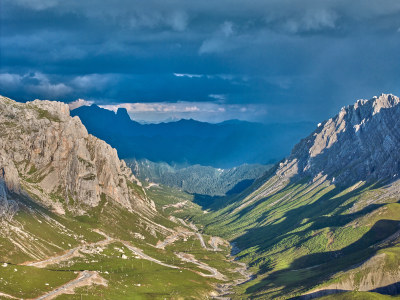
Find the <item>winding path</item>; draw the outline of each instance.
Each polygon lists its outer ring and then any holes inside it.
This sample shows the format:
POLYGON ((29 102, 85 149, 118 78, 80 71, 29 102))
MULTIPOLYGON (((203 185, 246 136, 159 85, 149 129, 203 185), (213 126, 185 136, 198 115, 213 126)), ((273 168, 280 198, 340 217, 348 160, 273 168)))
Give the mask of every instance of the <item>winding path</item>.
POLYGON ((125 241, 119 241, 122 243, 130 250, 134 253, 142 258, 156 263, 163 266, 176 269, 180 269, 179 267, 167 264, 160 261, 149 256, 145 254, 144 254, 142 250, 131 245, 129 242, 125 241))
POLYGON ((96 232, 98 233, 106 237, 105 238, 105 239, 101 241, 93 243, 89 243, 83 244, 67 251, 66 253, 52 257, 49 258, 41 261, 33 262, 23 263, 23 265, 36 267, 39 268, 44 268, 52 264, 57 264, 57 263, 71 259, 80 255, 79 251, 87 247, 104 246, 114 241, 112 238, 101 232, 97 231, 96 232))
POLYGON ((99 276, 97 272, 91 271, 84 271, 79 274, 77 278, 39 297, 34 300, 48 300, 53 299, 58 296, 62 294, 69 293, 73 293, 74 289, 79 287, 86 286, 94 284, 99 284, 107 286, 106 280, 99 276))
POLYGON ((225 276, 222 274, 216 269, 207 265, 207 264, 200 262, 197 260, 195 258, 192 254, 182 253, 175 253, 175 255, 183 261, 189 262, 197 265, 201 268, 210 272, 210 274, 205 274, 200 272, 196 272, 199 274, 204 277, 213 277, 220 280, 225 281, 227 280, 225 276))
POLYGON ((16 297, 15 297, 5 293, 0 292, 0 297, 2 297, 12 299, 21 299, 16 297))

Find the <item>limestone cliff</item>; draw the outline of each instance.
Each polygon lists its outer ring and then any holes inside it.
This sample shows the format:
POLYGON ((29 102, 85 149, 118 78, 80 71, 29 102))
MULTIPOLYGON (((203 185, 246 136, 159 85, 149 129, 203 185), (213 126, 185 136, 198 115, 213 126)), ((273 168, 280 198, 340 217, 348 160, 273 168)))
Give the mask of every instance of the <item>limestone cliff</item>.
POLYGON ((24 189, 38 196, 41 202, 60 213, 64 213, 66 208, 74 214, 82 214, 88 208, 97 206, 103 197, 116 202, 131 211, 138 211, 150 214, 154 211, 154 203, 148 199, 140 184, 123 161, 119 160, 116 150, 104 142, 89 134, 78 117, 70 117, 68 105, 60 102, 44 101, 37 100, 25 103, 19 103, 4 97, 0 97, 0 205, 5 209, 11 209, 4 203, 11 203, 6 196, 12 192, 21 193, 21 184, 24 189))
POLYGON ((308 176, 314 178, 319 175, 326 175, 328 179, 336 184, 350 185, 361 180, 379 180, 396 178, 400 172, 400 155, 398 148, 400 141, 400 101, 398 97, 391 95, 383 94, 379 97, 375 97, 370 100, 358 100, 355 104, 342 108, 338 115, 324 122, 309 136, 296 145, 291 154, 285 161, 280 164, 276 174, 283 178, 291 178, 297 175, 308 176))

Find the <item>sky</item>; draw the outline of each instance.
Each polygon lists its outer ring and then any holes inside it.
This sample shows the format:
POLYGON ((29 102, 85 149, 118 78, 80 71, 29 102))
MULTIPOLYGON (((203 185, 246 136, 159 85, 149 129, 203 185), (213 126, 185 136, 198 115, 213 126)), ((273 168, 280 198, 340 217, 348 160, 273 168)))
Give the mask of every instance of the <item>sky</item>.
POLYGON ((362 98, 369 99, 382 93, 400 94, 400 0, 203 0, 82 0, 78 1, 52 0, 0 0, 0 94, 21 101, 32 100, 37 98, 63 101, 76 106, 94 103, 110 109, 125 107, 133 119, 150 122, 188 118, 212 122, 234 119, 267 122, 322 121, 337 113, 342 107, 362 98))

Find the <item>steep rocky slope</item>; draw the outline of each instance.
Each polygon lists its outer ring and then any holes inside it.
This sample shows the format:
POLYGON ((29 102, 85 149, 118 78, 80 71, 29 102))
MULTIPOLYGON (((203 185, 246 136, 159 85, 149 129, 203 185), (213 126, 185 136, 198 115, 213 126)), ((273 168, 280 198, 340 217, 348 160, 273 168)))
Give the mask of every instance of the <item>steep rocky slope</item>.
POLYGON ((18 190, 20 185, 18 174, 24 179, 24 184, 28 189, 41 194, 40 199, 57 209, 67 208, 81 215, 85 210, 84 206, 95 207, 100 203, 101 194, 104 194, 129 210, 142 210, 148 213, 155 207, 146 197, 141 197, 128 188, 128 184, 136 183, 136 179, 124 162, 119 160, 117 151, 102 141, 89 134, 78 118, 70 118, 68 106, 60 102, 36 101, 21 104, 5 98, 0 98, 0 124, 1 136, 0 145, 2 161, 7 161, 8 165, 3 167, 4 178, 7 187, 14 191, 18 190), (55 200, 50 197, 55 194, 63 197, 55 200))
MULTIPOLYGON (((192 297, 206 298, 215 293, 217 284, 242 277, 234 268, 238 266, 228 258, 229 245, 225 244, 216 251, 204 243, 213 237, 203 235, 183 220, 169 217, 160 206, 161 196, 149 197, 148 192, 135 177, 125 163, 118 158, 117 151, 103 141, 89 134, 78 117, 70 117, 68 106, 63 103, 37 100, 21 104, 5 97, 0 97, 0 266, 1 270, 0 297, 49 299, 62 294, 80 293, 92 299, 122 299, 158 297, 163 298, 173 294, 183 298, 192 297)), ((63 295, 67 299, 75 297, 63 295)), ((178 194, 176 201, 181 201, 178 194)))
POLYGON ((359 100, 353 105, 342 108, 338 115, 320 124, 318 128, 308 137, 295 146, 291 154, 284 162, 280 164, 277 172, 278 176, 289 178, 295 175, 310 176, 314 178, 320 174, 325 175, 335 184, 350 185, 360 180, 383 180, 397 177, 400 170, 400 154, 397 150, 400 143, 400 111, 399 98, 393 95, 382 94, 380 97, 376 97, 370 100, 359 100))
POLYGON ((313 291, 313 287, 322 286, 314 296, 323 295, 320 291, 335 287, 347 287, 342 290, 385 291, 385 287, 400 281, 398 269, 399 249, 398 239, 400 220, 400 183, 398 179, 400 157, 398 149, 400 145, 400 102, 397 96, 383 94, 370 100, 359 100, 353 105, 342 108, 338 115, 320 124, 314 132, 295 146, 290 156, 241 194, 233 199, 226 199, 225 207, 197 218, 205 224, 207 232, 220 234, 236 243, 239 249, 239 256, 250 264, 257 275, 256 279, 240 287, 238 291, 265 298, 290 297, 313 291), (382 266, 382 259, 371 259, 378 254, 388 258, 394 264, 386 263, 382 266), (371 261, 368 268, 358 266, 367 260, 371 261))

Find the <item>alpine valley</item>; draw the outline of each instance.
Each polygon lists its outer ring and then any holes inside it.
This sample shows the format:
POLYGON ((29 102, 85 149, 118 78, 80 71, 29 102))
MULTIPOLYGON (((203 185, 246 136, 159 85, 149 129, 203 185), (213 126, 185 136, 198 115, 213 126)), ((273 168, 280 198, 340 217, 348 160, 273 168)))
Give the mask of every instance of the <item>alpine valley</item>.
MULTIPOLYGON (((249 164, 235 167, 231 164, 271 162, 277 153, 285 153, 287 145, 301 138, 306 124, 289 127, 270 126, 259 149, 272 149, 263 160, 255 150, 247 160, 222 156, 217 160, 199 160, 199 156, 186 155, 185 166, 173 165, 178 160, 146 156, 146 144, 141 146, 139 155, 135 155, 134 145, 145 143, 145 137, 135 142, 135 135, 125 128, 127 143, 122 135, 116 136, 109 129, 93 126, 97 111, 108 118, 119 117, 116 113, 89 106, 71 114, 68 105, 58 102, 38 100, 22 103, 0 96, 0 299, 293 299, 394 299, 400 290, 400 99, 393 95, 383 94, 368 100, 358 100, 355 104, 342 108, 336 116, 319 124, 311 134, 297 143, 286 158, 275 164, 249 164), (284 139, 273 128, 289 132, 284 139), (280 141, 284 142, 281 152, 274 152, 280 141), (127 162, 119 159, 117 151, 122 153, 127 162), (84 110, 95 109, 89 113, 84 118, 84 110)), ((143 130, 123 113, 125 126, 143 130)), ((252 130, 258 126, 251 123, 246 125, 252 130)), ((193 123, 206 129, 210 125, 193 123)), ((219 140, 208 136, 202 140, 219 140)), ((152 143, 158 139, 150 134, 152 143)))

